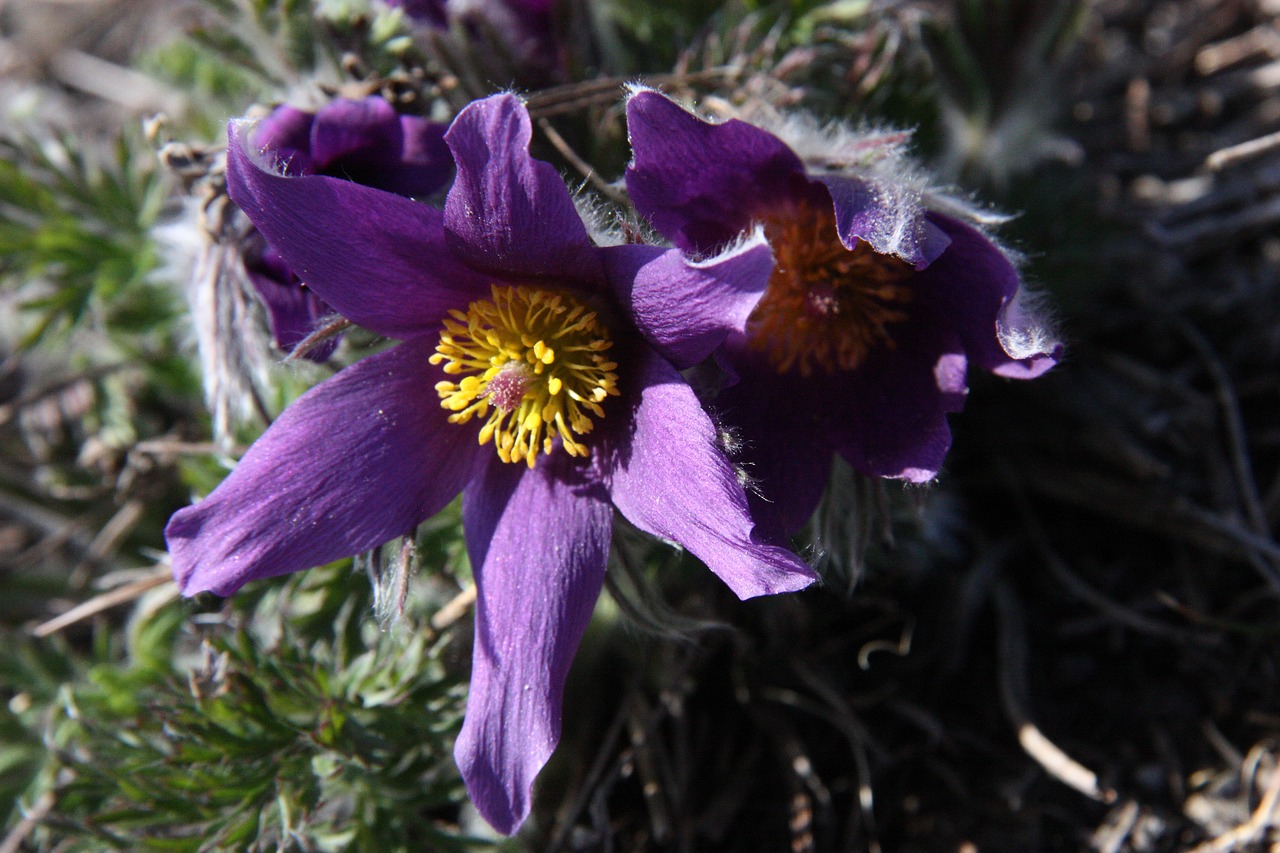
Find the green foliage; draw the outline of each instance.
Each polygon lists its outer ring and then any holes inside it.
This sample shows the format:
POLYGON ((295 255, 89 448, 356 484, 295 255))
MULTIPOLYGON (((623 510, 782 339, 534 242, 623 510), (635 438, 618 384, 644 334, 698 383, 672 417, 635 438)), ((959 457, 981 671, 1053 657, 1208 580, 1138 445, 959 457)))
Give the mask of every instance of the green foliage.
POLYGON ((707 19, 721 7, 719 0, 658 0, 652 3, 642 0, 623 0, 607 5, 603 13, 612 20, 618 35, 619 56, 613 62, 621 73, 668 71, 676 60, 680 46, 690 44, 706 26, 707 19))
POLYGON ((250 104, 278 102, 303 79, 311 78, 331 83, 345 76, 341 68, 344 55, 355 57, 366 70, 386 77, 402 66, 402 56, 410 47, 402 13, 364 0, 329 0, 315 3, 304 0, 208 0, 205 18, 182 35, 144 53, 138 63, 141 69, 187 95, 192 108, 185 116, 172 117, 180 128, 193 136, 210 140, 221 138, 228 118, 242 115, 250 104))
POLYGON ((279 84, 287 83, 294 69, 314 68, 324 48, 318 23, 309 0, 207 0, 206 5, 221 17, 210 25, 193 27, 188 35, 194 43, 246 73, 279 84))
POLYGON ((1089 6, 1079 0, 1055 0, 1047 3, 1024 0, 960 0, 954 4, 954 14, 948 19, 929 19, 923 25, 922 32, 931 57, 937 65, 937 82, 947 94, 967 112, 991 116, 1005 108, 1027 81, 1027 75, 1042 75, 1059 63, 1075 43, 1089 6))
POLYGON ((261 78, 239 65, 225 61, 219 52, 212 50, 201 41, 183 38, 171 41, 147 51, 139 60, 140 68, 156 78, 167 82, 175 89, 186 93, 192 102, 200 104, 200 109, 184 116, 183 130, 195 138, 218 139, 223 133, 226 119, 243 111, 245 104, 266 96, 271 90, 261 78))
POLYGON ((1081 0, 1054 0, 1048 3, 1025 0, 959 0, 951 4, 950 14, 927 19, 921 26, 921 38, 934 69, 932 76, 947 113, 947 157, 952 163, 951 170, 965 175, 970 181, 989 181, 998 186, 1006 183, 1011 173, 1029 170, 1064 109, 1062 99, 1051 96, 1081 33, 1090 6, 1081 0))
POLYGON ((0 670, 6 683, 23 685, 0 716, 6 746, 0 752, 0 793, 16 793, 26 778, 25 804, 51 795, 57 807, 32 837, 41 845, 73 850, 123 849, 190 850, 298 848, 328 850, 465 850, 477 846, 454 830, 462 790, 449 752, 461 715, 463 689, 445 663, 446 639, 418 628, 412 609, 393 630, 379 633, 371 618, 369 584, 344 562, 248 593, 195 633, 190 607, 173 602, 135 617, 124 650, 111 630, 98 631, 92 653, 77 655, 60 642, 19 640, 0 649, 0 670))
POLYGON ((821 5, 798 18, 788 35, 792 51, 780 60, 779 66, 795 69, 788 82, 803 88, 805 109, 843 121, 872 124, 884 122, 914 131, 915 146, 927 143, 937 119, 937 90, 927 68, 927 61, 918 46, 914 19, 923 13, 909 3, 890 7, 861 0, 842 0, 821 5))
POLYGON ((42 145, 34 139, 0 139, 0 279, 25 297, 20 305, 33 321, 19 344, 25 349, 51 336, 84 326, 113 329, 113 338, 140 334, 171 324, 178 311, 172 292, 150 279, 159 259, 149 231, 160 213, 166 188, 150 154, 141 149, 128 133, 119 134, 109 157, 95 158, 70 136, 58 137, 42 145))

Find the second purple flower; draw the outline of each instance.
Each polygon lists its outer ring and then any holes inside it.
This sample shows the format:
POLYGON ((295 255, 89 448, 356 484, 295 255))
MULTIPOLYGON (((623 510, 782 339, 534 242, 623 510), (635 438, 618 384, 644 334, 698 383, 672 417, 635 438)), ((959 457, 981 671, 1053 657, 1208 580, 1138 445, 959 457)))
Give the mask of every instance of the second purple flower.
POLYGON ((858 167, 848 159, 871 160, 876 150, 856 140, 808 126, 816 167, 811 167, 776 134, 737 119, 718 124, 703 120, 655 91, 640 91, 631 98, 626 112, 634 156, 626 182, 635 205, 660 232, 688 251, 710 252, 758 227, 766 236, 777 260, 766 293, 741 333, 729 336, 721 356, 731 378, 715 401, 727 422, 739 431, 760 493, 752 499, 756 518, 775 537, 793 533, 807 521, 825 488, 834 453, 864 474, 923 482, 935 477, 951 444, 946 414, 963 408, 969 364, 1012 378, 1036 377, 1054 365, 1059 347, 1029 311, 1017 270, 999 246, 955 213, 936 209, 908 174, 858 167))

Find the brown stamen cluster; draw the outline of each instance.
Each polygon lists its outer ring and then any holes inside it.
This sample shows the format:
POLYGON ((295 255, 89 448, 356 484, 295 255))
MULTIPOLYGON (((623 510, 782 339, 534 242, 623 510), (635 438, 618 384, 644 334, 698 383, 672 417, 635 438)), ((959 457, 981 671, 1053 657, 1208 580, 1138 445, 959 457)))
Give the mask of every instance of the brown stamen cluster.
POLYGON ((850 250, 839 241, 833 209, 814 204, 796 203, 764 219, 764 229, 775 254, 775 266, 765 294, 750 317, 747 328, 752 346, 765 352, 779 373, 795 370, 802 375, 855 369, 875 346, 894 346, 890 326, 908 319, 903 306, 910 301, 912 292, 907 282, 915 269, 897 256, 875 253, 865 241, 850 250))

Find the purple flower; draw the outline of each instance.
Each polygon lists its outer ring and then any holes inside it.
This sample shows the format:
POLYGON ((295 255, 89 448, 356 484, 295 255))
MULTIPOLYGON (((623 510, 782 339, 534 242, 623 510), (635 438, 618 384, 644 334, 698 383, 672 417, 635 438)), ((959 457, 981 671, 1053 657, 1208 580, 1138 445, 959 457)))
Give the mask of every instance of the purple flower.
POLYGON ((476 58, 484 67, 479 70, 504 80, 503 74, 513 75, 522 84, 528 86, 546 85, 564 76, 564 66, 554 20, 554 0, 387 0, 389 6, 402 8, 410 18, 440 30, 447 30, 453 24, 483 52, 476 58))
POLYGON ((175 514, 166 531, 176 579, 185 595, 207 590, 226 596, 250 580, 296 571, 354 554, 409 532, 461 493, 466 541, 478 590, 474 660, 468 711, 455 753, 475 805, 498 830, 511 834, 529 813, 532 782, 559 740, 563 682, 602 585, 615 507, 638 528, 685 546, 742 598, 804 588, 816 578, 793 554, 755 540, 744 492, 717 444, 717 431, 677 369, 700 361, 746 321, 767 280, 773 257, 762 239, 741 242, 716 257, 694 262, 675 250, 643 245, 595 246, 556 170, 528 155, 531 124, 521 101, 505 94, 472 104, 459 115, 446 136, 458 169, 443 211, 374 189, 321 176, 285 177, 256 165, 233 128, 227 179, 232 198, 316 293, 351 321, 401 342, 340 371, 292 404, 248 451, 228 479, 204 500, 175 514))
POLYGON ((427 23, 439 28, 446 28, 448 24, 447 9, 447 0, 387 0, 388 6, 403 8, 406 15, 413 19, 427 23))
POLYGON ((862 159, 865 165, 857 170, 810 171, 797 153, 774 134, 737 119, 715 124, 700 119, 657 92, 641 91, 629 100, 627 115, 634 158, 625 178, 634 203, 659 231, 687 251, 710 251, 761 225, 777 260, 766 293, 749 318, 744 335, 733 335, 720 355, 738 381, 722 391, 715 404, 753 454, 751 470, 764 499, 753 499, 756 520, 771 536, 794 532, 807 521, 824 489, 835 452, 864 474, 922 482, 934 478, 951 444, 946 415, 963 407, 968 364, 1016 379, 1036 377, 1055 364, 1057 346, 1027 310, 1018 273, 1004 253, 976 228, 942 211, 890 163, 877 163, 867 144, 818 132, 821 141, 842 143, 841 149, 817 153, 828 163, 862 159))
MULTIPOLYGON (((291 175, 317 174, 343 178, 407 196, 428 196, 439 190, 452 172, 452 160, 443 139, 444 126, 418 117, 399 115, 383 98, 372 96, 361 100, 337 99, 315 113, 280 105, 260 126, 252 143, 291 175)), ((276 345, 288 353, 316 329, 322 319, 334 313, 286 264, 278 251, 258 235, 250 235, 244 253, 246 272, 268 311, 276 345)), ((318 362, 329 358, 338 340, 332 337, 307 353, 306 357, 318 362)))

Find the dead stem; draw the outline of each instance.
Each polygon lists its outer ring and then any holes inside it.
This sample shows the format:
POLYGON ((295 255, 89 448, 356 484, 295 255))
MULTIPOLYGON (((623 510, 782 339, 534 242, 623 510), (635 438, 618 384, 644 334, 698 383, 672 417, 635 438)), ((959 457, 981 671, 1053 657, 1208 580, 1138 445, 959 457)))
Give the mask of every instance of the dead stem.
POLYGON ((50 813, 56 803, 56 797, 52 791, 46 791, 23 816, 21 821, 10 831, 0 843, 0 853, 18 853, 23 849, 25 841, 37 827, 42 819, 50 813))
POLYGON ((1228 453, 1236 480, 1236 488, 1248 519, 1255 533, 1266 538, 1270 533, 1260 494, 1252 473, 1253 468, 1248 453, 1245 430, 1238 397, 1229 374, 1209 342, 1199 330, 1184 320, 1179 319, 1174 325, 1197 352, 1214 383, 1223 420, 1228 453))
POLYGON ((47 637, 68 627, 112 608, 132 601, 151 590, 172 582, 172 574, 169 566, 164 566, 155 572, 140 579, 103 593, 78 605, 70 610, 33 628, 30 633, 36 637, 47 637))
POLYGON ((297 360, 305 356, 321 344, 344 331, 353 325, 349 319, 338 317, 328 321, 322 326, 308 335, 291 350, 284 360, 286 364, 297 360))
POLYGON ((1116 791, 1100 786, 1096 774, 1073 759, 1046 736, 1031 719, 1027 707, 1027 640, 1025 617, 1013 591, 1003 581, 996 581, 995 600, 1000 621, 1000 694, 1007 716, 1015 728, 1018 740, 1025 752, 1053 777, 1090 798, 1106 804, 1116 800, 1116 791))
POLYGON ((1276 828, 1277 808, 1280 803, 1280 767, 1273 769, 1260 803, 1252 813, 1248 821, 1192 849, 1191 853, 1227 853, 1248 848, 1252 845, 1264 841, 1270 830, 1276 828))
POLYGON ((53 396, 82 383, 93 382, 134 366, 128 363, 117 363, 91 368, 71 376, 65 377, 23 394, 17 398, 0 406, 0 425, 6 424, 23 409, 48 397, 53 396))
POLYGON ((1051 572, 1071 594, 1096 609, 1099 613, 1136 632, 1176 642, 1209 645, 1221 645, 1221 639, 1213 633, 1199 633, 1172 626, 1147 616, 1108 597, 1076 574, 1064 559, 1052 548, 1043 524, 1026 499, 1011 472, 1005 470, 1006 481, 1015 494, 1024 529, 1031 543, 1051 572))
POLYGON ((660 844, 669 841, 672 831, 672 810, 667 800, 672 788, 667 778, 670 774, 662 751, 649 741, 650 728, 637 709, 633 708, 627 719, 627 730, 640 778, 642 793, 649 817, 649 824, 655 841, 660 844))
MULTIPOLYGON (((159 456, 200 455, 219 454, 228 449, 212 442, 187 442, 177 439, 154 439, 139 442, 131 449, 135 452, 159 456)), ((229 449, 235 456, 244 452, 244 447, 234 447, 229 449)))
POLYGON ((91 541, 84 557, 70 572, 74 576, 106 561, 107 557, 112 554, 123 539, 144 520, 147 507, 146 502, 138 498, 133 498, 126 502, 99 531, 91 541))
POLYGON ((1275 569, 1280 556, 1280 545, 1211 510, 1195 505, 1182 495, 1156 497, 1141 485, 1079 469, 1048 469, 1041 471, 1028 465, 1022 475, 1023 481, 1042 494, 1098 513, 1103 507, 1116 521, 1168 535, 1172 539, 1193 544, 1208 551, 1244 560, 1252 564, 1274 589, 1280 591, 1280 572, 1275 569))
POLYGON ((547 119, 541 117, 535 120, 540 130, 563 157, 590 183, 600 192, 616 202, 625 203, 626 194, 600 177, 594 168, 576 153, 572 147, 547 119))
POLYGON ((464 589, 456 595, 433 615, 430 621, 430 628, 437 634, 441 633, 464 617, 476 601, 477 593, 477 588, 473 585, 464 589))
POLYGON ((741 74, 741 69, 734 66, 719 66, 694 72, 667 74, 653 74, 640 77, 608 77, 562 85, 537 91, 528 96, 527 103, 530 114, 535 118, 548 118, 566 114, 579 113, 588 108, 613 105, 626 86, 633 83, 659 89, 675 86, 692 86, 729 80, 741 74))
POLYGON ((548 853, 555 853, 564 848, 569 836, 591 799, 607 787, 601 784, 602 777, 618 742, 624 726, 630 716, 628 705, 621 703, 600 743, 594 761, 577 787, 577 795, 560 809, 556 823, 557 828, 547 848, 548 853))
POLYGON ((1236 36, 1206 45, 1196 53, 1194 64, 1197 72, 1206 76, 1219 72, 1229 67, 1260 56, 1264 56, 1273 59, 1280 59, 1280 35, 1273 26, 1260 25, 1236 36))
POLYGON ((1219 149, 1209 155, 1205 162, 1206 168, 1212 171, 1217 171, 1245 160, 1261 156, 1280 148, 1280 131, 1219 149))

